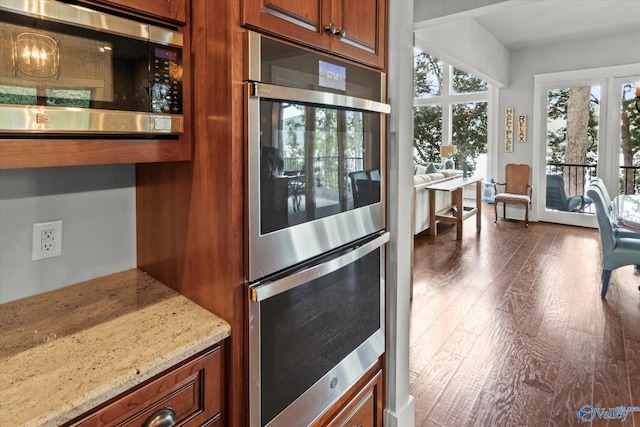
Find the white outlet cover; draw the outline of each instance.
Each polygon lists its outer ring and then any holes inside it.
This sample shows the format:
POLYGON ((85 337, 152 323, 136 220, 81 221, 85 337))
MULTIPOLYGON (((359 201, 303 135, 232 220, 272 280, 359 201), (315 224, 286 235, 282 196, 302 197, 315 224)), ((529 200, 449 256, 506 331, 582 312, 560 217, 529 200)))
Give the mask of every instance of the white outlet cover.
POLYGON ((57 220, 40 223, 33 223, 32 242, 32 261, 55 257, 62 255, 62 242, 63 220, 57 220), (52 231, 52 237, 46 242, 51 244, 44 245, 43 236, 45 231, 52 231), (46 250, 43 249, 45 246, 52 249, 46 250))

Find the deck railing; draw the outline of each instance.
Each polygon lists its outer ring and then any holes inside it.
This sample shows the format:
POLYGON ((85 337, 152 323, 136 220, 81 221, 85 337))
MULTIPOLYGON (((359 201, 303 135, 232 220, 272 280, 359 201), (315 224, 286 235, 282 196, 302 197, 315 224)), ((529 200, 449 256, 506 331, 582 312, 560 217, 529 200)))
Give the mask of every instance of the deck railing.
MULTIPOLYGON (((317 182, 317 185, 332 188, 338 188, 338 171, 339 165, 337 156, 319 156, 314 159, 314 176, 317 182)), ((284 159, 284 171, 300 171, 304 168, 305 160, 303 157, 288 157, 284 159)), ((364 162, 362 157, 348 157, 344 159, 345 171, 355 171, 364 170, 364 162)))
MULTIPOLYGON (((558 175, 562 176, 565 182, 565 189, 569 195, 584 195, 589 182, 597 176, 597 164, 578 164, 556 163, 547 163, 546 169, 546 173, 552 175, 558 175)), ((620 181, 619 194, 640 194, 640 167, 634 166, 620 166, 619 183, 620 181)))

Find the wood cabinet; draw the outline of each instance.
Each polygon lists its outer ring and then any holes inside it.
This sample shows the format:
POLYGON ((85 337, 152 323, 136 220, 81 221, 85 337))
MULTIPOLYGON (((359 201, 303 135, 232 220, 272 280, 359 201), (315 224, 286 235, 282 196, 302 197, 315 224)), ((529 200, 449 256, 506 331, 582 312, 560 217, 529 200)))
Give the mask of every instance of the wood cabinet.
POLYGON ((94 165, 136 163, 176 161, 189 160, 191 156, 191 144, 186 140, 184 135, 179 138, 173 139, 51 139, 0 139, 0 169, 65 166, 94 165))
POLYGON ((186 21, 187 12, 186 5, 187 0, 76 0, 76 2, 81 3, 93 4, 111 9, 116 9, 137 14, 148 16, 152 18, 179 24, 184 25, 186 21))
POLYGON ((383 390, 382 383, 383 375, 380 366, 377 366, 371 371, 361 380, 341 399, 314 424, 314 427, 381 427, 383 424, 383 390))
POLYGON ((160 375, 134 390, 107 403, 79 420, 66 425, 75 427, 134 426, 141 426, 155 418, 175 419, 175 426, 221 426, 221 415, 223 404, 223 351, 221 346, 217 346, 203 354, 160 375))
POLYGON ((384 69, 386 56, 387 0, 310 0, 302 2, 298 0, 242 0, 242 22, 244 26, 314 47, 379 68, 384 69))

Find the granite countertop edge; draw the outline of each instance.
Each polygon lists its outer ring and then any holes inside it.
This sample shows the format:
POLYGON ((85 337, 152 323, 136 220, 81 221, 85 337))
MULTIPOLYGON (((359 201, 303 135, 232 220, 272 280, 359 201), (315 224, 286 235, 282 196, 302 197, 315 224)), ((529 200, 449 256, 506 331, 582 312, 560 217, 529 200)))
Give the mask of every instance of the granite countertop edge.
POLYGON ((4 384, 0 391, 0 425, 33 426, 56 426, 69 422, 189 358, 214 346, 230 336, 231 328, 227 322, 139 270, 132 269, 47 293, 0 305, 0 379, 4 384))

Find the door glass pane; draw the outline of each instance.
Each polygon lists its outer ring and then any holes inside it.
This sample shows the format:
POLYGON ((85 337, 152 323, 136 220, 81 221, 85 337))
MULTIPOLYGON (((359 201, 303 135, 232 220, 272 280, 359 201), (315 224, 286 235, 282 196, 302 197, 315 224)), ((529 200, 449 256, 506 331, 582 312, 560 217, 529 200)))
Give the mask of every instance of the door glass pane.
POLYGON ((550 90, 548 93, 546 169, 546 208, 550 210, 579 213, 594 213, 593 207, 585 194, 590 177, 595 177, 598 157, 598 134, 600 91, 600 86, 585 86, 550 90))
POLYGON ((340 151, 338 136, 338 116, 342 118, 343 114, 338 115, 338 110, 318 107, 315 111, 315 125, 316 129, 313 148, 310 152, 313 156, 311 160, 312 168, 307 172, 313 179, 307 181, 307 186, 311 189, 305 197, 305 209, 307 204, 309 212, 316 211, 315 217, 323 217, 335 214, 340 211, 339 165, 340 151))
POLYGON ((621 131, 620 152, 620 194, 636 194, 640 193, 640 111, 637 110, 640 106, 640 101, 636 101, 636 92, 640 86, 640 81, 622 84, 622 95, 621 118, 620 127, 621 131))

